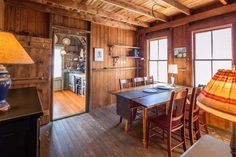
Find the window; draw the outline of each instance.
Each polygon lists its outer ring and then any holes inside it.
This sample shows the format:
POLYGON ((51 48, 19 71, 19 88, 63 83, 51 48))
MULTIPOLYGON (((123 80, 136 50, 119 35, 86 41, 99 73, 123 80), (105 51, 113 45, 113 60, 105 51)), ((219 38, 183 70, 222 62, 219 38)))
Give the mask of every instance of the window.
POLYGON ((57 78, 62 77, 62 56, 61 52, 64 48, 63 47, 55 46, 54 55, 54 78, 57 78))
POLYGON ((154 77, 154 81, 164 82, 168 82, 167 64, 168 62, 167 43, 167 38, 163 38, 165 39, 161 39, 153 40, 149 41, 149 75, 154 77))
POLYGON ((195 57, 195 86, 199 86, 197 85, 202 84, 204 85, 208 83, 212 76, 216 73, 218 69, 231 69, 232 67, 232 32, 231 28, 224 28, 222 29, 214 30, 203 32, 195 33, 194 35, 195 57))

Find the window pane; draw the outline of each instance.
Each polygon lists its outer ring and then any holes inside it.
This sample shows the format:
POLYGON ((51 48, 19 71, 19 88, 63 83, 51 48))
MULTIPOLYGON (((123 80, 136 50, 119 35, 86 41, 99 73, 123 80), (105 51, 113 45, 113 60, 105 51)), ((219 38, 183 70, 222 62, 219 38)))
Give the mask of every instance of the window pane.
POLYGON ((150 41, 150 60, 157 60, 158 58, 158 40, 153 40, 155 41, 150 41))
POLYGON ((196 33, 195 38, 195 51, 196 59, 211 59, 211 32, 204 32, 202 33, 196 33))
POLYGON ((195 61, 195 86, 198 86, 200 84, 205 85, 210 81, 211 77, 211 61, 195 61))
POLYGON ((158 72, 157 65, 157 61, 149 61, 149 72, 150 76, 153 76, 154 77, 154 81, 157 81, 157 70, 158 72))
POLYGON ((59 47, 55 47, 54 56, 54 78, 62 77, 62 61, 61 48, 59 47))
POLYGON ((213 31, 213 58, 216 59, 231 59, 232 57, 232 40, 231 42, 232 37, 231 32, 231 28, 226 28, 228 29, 224 29, 213 31))
POLYGON ((168 80, 167 67, 167 61, 158 61, 158 81, 161 82, 166 82, 167 84, 168 80))
POLYGON ((167 50, 167 39, 161 39, 163 40, 159 40, 159 59, 162 60, 167 60, 167 53, 168 55, 167 50))
POLYGON ((220 69, 232 69, 232 61, 213 61, 213 75, 220 69))

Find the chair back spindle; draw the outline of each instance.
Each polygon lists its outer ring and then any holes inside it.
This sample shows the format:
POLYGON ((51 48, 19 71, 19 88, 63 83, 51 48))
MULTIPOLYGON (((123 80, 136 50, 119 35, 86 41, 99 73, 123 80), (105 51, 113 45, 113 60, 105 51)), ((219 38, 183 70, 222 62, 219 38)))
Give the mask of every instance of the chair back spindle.
POLYGON ((133 85, 134 87, 141 86, 145 84, 144 82, 144 78, 142 77, 136 77, 132 79, 133 83, 133 85))
POLYGON ((146 85, 153 84, 154 83, 154 79, 153 76, 148 76, 144 77, 144 84, 146 85))

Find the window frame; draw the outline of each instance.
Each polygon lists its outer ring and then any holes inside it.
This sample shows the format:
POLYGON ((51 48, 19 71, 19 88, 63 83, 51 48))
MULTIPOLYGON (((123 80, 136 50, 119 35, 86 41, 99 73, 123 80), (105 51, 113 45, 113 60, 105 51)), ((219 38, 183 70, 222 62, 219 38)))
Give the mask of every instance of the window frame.
POLYGON ((211 76, 213 76, 213 62, 216 61, 231 61, 232 63, 232 68, 234 63, 234 57, 233 59, 234 54, 234 50, 233 45, 234 41, 233 40, 233 28, 232 24, 227 24, 229 25, 226 25, 210 28, 194 31, 192 33, 192 37, 193 59, 192 63, 193 67, 193 77, 194 77, 193 81, 193 85, 196 86, 196 64, 195 66, 196 61, 210 61, 211 63, 211 76), (208 59, 196 59, 196 48, 195 41, 196 43, 195 35, 198 33, 211 32, 211 58, 213 55, 213 31, 224 29, 228 29, 226 28, 231 28, 231 44, 232 54, 231 59, 212 59, 214 58, 208 59))
MULTIPOLYGON (((148 50, 147 56, 148 60, 147 61, 148 66, 147 67, 148 74, 150 77, 150 61, 154 61, 155 62, 156 62, 158 66, 158 62, 165 61, 167 62, 167 82, 166 82, 167 84, 169 80, 168 79, 168 65, 169 61, 168 46, 169 48, 168 40, 168 36, 162 36, 160 37, 154 38, 147 40, 147 49, 148 47, 147 52, 148 50), (166 60, 162 59, 153 60, 153 59, 151 60, 150 57, 150 45, 151 41, 159 40, 163 40, 161 39, 166 39, 167 41, 167 58, 166 60)), ((158 50, 159 48, 159 43, 158 45, 158 50)))

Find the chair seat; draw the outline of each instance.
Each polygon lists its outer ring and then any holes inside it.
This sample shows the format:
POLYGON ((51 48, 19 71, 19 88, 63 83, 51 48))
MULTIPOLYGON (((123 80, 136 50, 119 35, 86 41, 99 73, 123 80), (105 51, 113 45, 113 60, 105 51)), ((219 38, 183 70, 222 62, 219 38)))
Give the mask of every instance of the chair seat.
MULTIPOLYGON (((150 118, 150 122, 154 124, 154 125, 160 127, 158 128, 166 129, 166 131, 169 127, 169 123, 168 116, 166 115, 160 115, 162 116, 158 116, 156 117, 150 118)), ((172 129, 174 129, 181 126, 182 125, 183 125, 180 120, 178 121, 176 121, 172 122, 172 129)))

